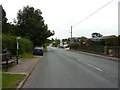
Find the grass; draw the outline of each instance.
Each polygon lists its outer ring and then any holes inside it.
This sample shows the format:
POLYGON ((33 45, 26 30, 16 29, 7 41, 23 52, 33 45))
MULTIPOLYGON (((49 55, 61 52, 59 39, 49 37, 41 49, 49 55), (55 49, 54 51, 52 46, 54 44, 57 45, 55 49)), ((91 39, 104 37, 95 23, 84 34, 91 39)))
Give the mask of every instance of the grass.
POLYGON ((47 47, 44 47, 44 50, 47 50, 47 47))
POLYGON ((0 74, 0 90, 2 89, 2 74, 0 74))
POLYGON ((34 58, 34 54, 33 56, 32 52, 27 52, 29 53, 25 53, 21 55, 20 54, 20 58, 34 58))
POLYGON ((19 84, 25 77, 25 75, 23 74, 2 74, 2 88, 16 88, 19 84))
MULTIPOLYGON (((2 72, 7 72, 6 65, 3 65, 2 68, 2 72)), ((9 64, 8 67, 13 67, 15 65, 13 64, 9 64)))
POLYGON ((47 47, 42 48, 45 50, 43 51, 47 51, 47 47))

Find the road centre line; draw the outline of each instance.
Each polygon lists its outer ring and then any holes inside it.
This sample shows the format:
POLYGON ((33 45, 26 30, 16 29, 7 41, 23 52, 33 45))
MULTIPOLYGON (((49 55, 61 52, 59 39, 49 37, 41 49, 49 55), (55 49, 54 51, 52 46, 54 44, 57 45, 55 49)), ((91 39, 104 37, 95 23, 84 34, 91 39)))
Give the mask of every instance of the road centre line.
MULTIPOLYGON (((85 64, 96 69, 97 70, 102 72, 103 70, 92 65, 88 63, 84 62, 83 63, 85 64)), ((78 61, 82 62, 81 61, 81 60, 78 59, 78 61)))

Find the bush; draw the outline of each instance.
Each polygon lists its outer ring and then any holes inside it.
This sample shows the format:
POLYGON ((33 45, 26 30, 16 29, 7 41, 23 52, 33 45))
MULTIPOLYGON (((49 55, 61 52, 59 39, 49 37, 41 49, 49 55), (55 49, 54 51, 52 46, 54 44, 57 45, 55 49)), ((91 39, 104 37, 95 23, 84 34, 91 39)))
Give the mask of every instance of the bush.
POLYGON ((34 46, 33 48, 33 44, 29 39, 21 38, 21 40, 19 42, 19 49, 20 47, 19 51, 21 55, 22 54, 26 52, 28 52, 32 50, 33 50, 34 46))
POLYGON ((109 37, 111 38, 103 39, 101 40, 104 42, 104 46, 106 44, 109 46, 118 46, 118 37, 109 37))
MULTIPOLYGON (((14 36, 11 36, 3 34, 2 37, 2 48, 5 49, 3 48, 8 48, 11 53, 11 54, 16 55, 16 48, 17 44, 16 43, 16 38, 18 37, 14 36)), ((19 42, 19 54, 23 54, 24 53, 32 50, 33 48, 33 44, 29 39, 21 38, 21 40, 19 42)))
POLYGON ((14 36, 8 36, 3 34, 2 37, 2 47, 3 49, 8 48, 9 50, 12 54, 16 54, 16 37, 14 36))
POLYGON ((73 43, 69 46, 71 47, 69 48, 78 49, 79 45, 79 43, 73 43))

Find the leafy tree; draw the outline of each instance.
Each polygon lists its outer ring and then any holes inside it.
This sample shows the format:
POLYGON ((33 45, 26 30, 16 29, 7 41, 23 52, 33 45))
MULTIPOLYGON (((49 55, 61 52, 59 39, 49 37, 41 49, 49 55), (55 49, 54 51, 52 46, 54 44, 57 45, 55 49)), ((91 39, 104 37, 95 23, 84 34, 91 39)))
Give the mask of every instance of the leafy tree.
POLYGON ((2 11, 2 32, 4 33, 8 32, 8 26, 7 21, 8 19, 6 17, 6 13, 1 4, 0 7, 2 11))
POLYGON ((83 36, 79 38, 83 39, 87 39, 87 37, 83 36))
POLYGON ((104 36, 99 33, 95 33, 97 32, 91 34, 93 38, 96 37, 100 37, 104 36))
POLYGON ((6 24, 8 19, 6 17, 6 13, 1 4, 0 6, 2 10, 2 21, 3 25, 5 22, 6 24))
POLYGON ((10 23, 6 21, 8 20, 6 16, 6 13, 2 6, 3 5, 0 6, 2 9, 2 32, 5 34, 13 36, 19 35, 18 28, 18 26, 10 23))
POLYGON ((22 9, 24 10, 19 10, 18 14, 17 15, 17 24, 20 28, 20 32, 19 30, 20 36, 26 37, 30 39, 31 39, 35 46, 36 45, 41 45, 45 43, 48 37, 52 36, 53 34, 54 36, 54 31, 50 32, 52 31, 48 30, 48 28, 47 24, 44 24, 44 21, 42 15, 41 17, 42 13, 41 10, 37 9, 32 8, 34 7, 27 6, 22 9))
POLYGON ((67 37, 66 39, 62 39, 63 42, 67 42, 68 41, 67 37))
POLYGON ((55 39, 54 43, 53 41, 53 46, 57 47, 60 43, 60 39, 55 39))
POLYGON ((54 40, 54 38, 52 38, 52 43, 54 40))

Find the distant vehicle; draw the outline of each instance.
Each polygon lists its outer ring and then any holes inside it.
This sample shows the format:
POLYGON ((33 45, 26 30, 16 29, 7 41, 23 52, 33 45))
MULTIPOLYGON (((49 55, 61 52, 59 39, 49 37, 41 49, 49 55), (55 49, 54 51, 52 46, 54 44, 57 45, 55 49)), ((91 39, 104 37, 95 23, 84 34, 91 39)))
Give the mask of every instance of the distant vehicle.
POLYGON ((43 57, 44 52, 43 47, 36 46, 38 47, 35 47, 33 51, 33 55, 42 55, 43 57))
POLYGON ((66 44, 65 43, 64 48, 68 48, 69 46, 70 45, 66 44))
POLYGON ((69 48, 69 45, 67 44, 63 45, 58 45, 59 48, 69 48))

